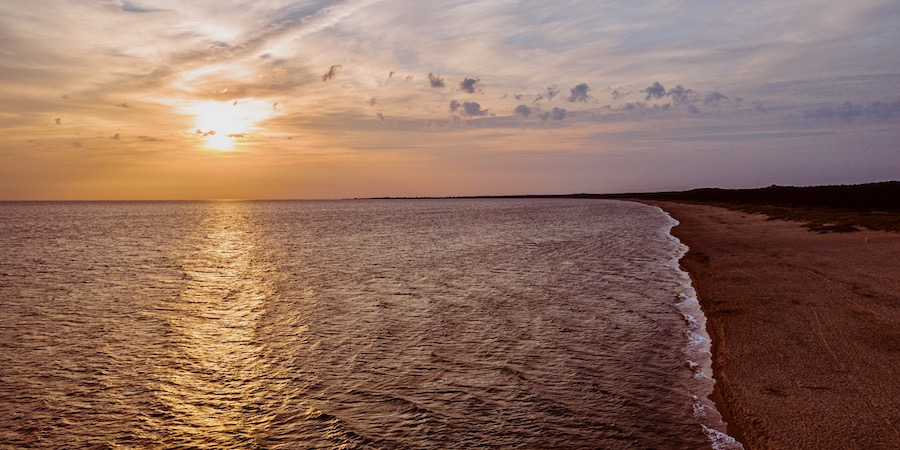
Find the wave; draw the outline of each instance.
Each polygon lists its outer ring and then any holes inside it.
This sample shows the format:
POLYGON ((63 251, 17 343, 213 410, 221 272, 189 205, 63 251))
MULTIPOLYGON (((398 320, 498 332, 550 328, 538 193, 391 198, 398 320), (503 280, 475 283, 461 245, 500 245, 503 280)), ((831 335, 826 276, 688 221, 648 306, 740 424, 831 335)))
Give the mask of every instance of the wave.
POLYGON ((711 349, 712 341, 706 330, 706 319, 694 288, 689 274, 681 268, 680 261, 690 249, 670 232, 679 222, 659 208, 671 221, 666 231, 670 240, 676 243, 678 253, 668 264, 679 274, 680 280, 676 300, 676 305, 684 320, 686 326, 684 333, 686 340, 684 351, 687 365, 694 373, 694 382, 691 386, 690 394, 693 401, 694 416, 714 450, 734 450, 743 449, 743 445, 727 433, 727 425, 711 397, 716 382, 712 368, 712 354, 711 349))

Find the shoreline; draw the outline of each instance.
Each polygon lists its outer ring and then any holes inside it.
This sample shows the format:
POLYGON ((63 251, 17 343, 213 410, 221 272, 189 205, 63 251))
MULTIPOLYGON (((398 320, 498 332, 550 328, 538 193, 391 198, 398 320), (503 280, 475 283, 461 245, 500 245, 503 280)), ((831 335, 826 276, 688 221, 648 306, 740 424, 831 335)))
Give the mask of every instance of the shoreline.
POLYGON ((638 200, 659 207, 680 223, 670 232, 690 248, 679 263, 690 276, 706 319, 711 344, 715 390, 710 397, 728 425, 728 433, 748 449, 895 448, 900 439, 900 404, 893 399, 900 398, 900 270, 900 234, 870 231, 822 234, 806 230, 800 223, 768 220, 761 216, 704 205, 638 200))

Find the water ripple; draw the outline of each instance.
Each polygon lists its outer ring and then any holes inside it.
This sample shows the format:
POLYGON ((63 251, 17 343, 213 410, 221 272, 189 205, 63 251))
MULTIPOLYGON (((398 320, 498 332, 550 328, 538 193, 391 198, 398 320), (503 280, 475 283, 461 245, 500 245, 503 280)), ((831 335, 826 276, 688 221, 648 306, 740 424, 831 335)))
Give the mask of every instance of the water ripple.
POLYGON ((692 395, 700 383, 684 359, 686 321, 675 303, 683 277, 670 263, 680 250, 667 234, 669 220, 658 210, 630 203, 553 200, 447 201, 132 203, 30 203, 1 205, 0 231, 0 435, 0 447, 275 448, 709 448, 707 433, 694 417, 692 395))

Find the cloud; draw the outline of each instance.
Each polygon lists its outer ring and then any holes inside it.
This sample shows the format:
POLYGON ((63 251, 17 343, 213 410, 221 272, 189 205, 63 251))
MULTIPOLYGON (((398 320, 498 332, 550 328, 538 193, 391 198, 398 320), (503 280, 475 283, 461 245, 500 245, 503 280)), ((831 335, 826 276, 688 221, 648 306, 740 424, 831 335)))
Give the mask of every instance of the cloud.
POLYGON ((866 106, 866 113, 880 119, 888 119, 896 115, 900 115, 900 99, 892 102, 884 102, 878 101, 870 103, 866 106))
POLYGON ((524 118, 528 118, 532 112, 534 110, 533 109, 523 104, 521 104, 516 107, 514 111, 517 116, 524 118))
MULTIPOLYGON (((202 139, 180 132, 198 127, 181 106, 204 100, 222 102, 236 116, 256 98, 262 119, 252 130, 259 144, 285 144, 288 136, 338 148, 400 148, 417 158, 422 144, 460 148, 454 140, 481 139, 477 152, 516 148, 539 148, 572 155, 567 167, 582 168, 576 157, 643 147, 645 134, 669 138, 678 132, 778 129, 835 129, 844 145, 865 129, 842 123, 893 120, 878 124, 879 136, 896 136, 898 114, 895 103, 899 47, 886 43, 897 23, 885 14, 877 25, 862 20, 861 13, 889 4, 890 0, 843 4, 822 10, 799 4, 738 5, 733 8, 697 8, 705 14, 668 10, 665 6, 581 1, 559 9, 540 2, 487 2, 483 8, 434 8, 416 1, 398 9, 365 0, 272 0, 227 2, 231 7, 204 1, 135 0, 63 1, 55 14, 40 14, 44 1, 23 2, 0 13, 0 39, 9 54, 0 63, 0 84, 7 86, 1 113, 13 119, 2 124, 0 148, 13 153, 20 139, 67 147, 78 138, 87 149, 103 143, 162 149, 172 142, 202 139), (485 127, 476 133, 453 133, 433 139, 454 116, 485 127), (563 138, 518 130, 525 124, 538 128, 545 113, 548 128, 570 127, 563 138), (99 27, 108 32, 65 40, 71 33, 99 27), (819 114, 841 127, 804 120, 806 108, 810 118, 819 114), (580 135, 603 135, 604 147, 596 148, 597 139, 580 139, 580 135), (460 37, 478 36, 477 45, 460 45, 460 37), (128 131, 113 144, 109 130, 128 131), (463 82, 482 76, 489 80, 480 86, 463 82), (357 136, 333 130, 378 131, 357 136), (865 51, 846 52, 865 41, 865 51), (463 107, 464 100, 486 103, 463 107), (343 72, 339 87, 330 82, 343 72), (552 82, 571 92, 566 96, 552 82), (157 7, 172 11, 152 14, 157 7), (735 94, 747 98, 740 106, 735 94)), ((696 166, 711 165, 703 148, 696 166)), ((671 152, 660 152, 647 158, 671 158, 671 152)), ((221 125, 215 138, 231 132, 221 125)), ((422 191, 439 189, 422 181, 422 191)), ((139 150, 124 157, 144 158, 139 150)), ((0 185, 14 184, 0 174, 0 185)), ((738 183, 722 173, 723 183, 738 183)), ((777 174, 791 174, 795 171, 779 168, 777 174)), ((18 165, 1 168, 14 173, 18 165)))
POLYGON ((554 107, 552 111, 551 110, 551 115, 550 117, 554 120, 562 120, 566 117, 567 113, 567 111, 566 110, 562 108, 554 107))
POLYGON ((166 11, 161 9, 149 8, 137 5, 133 2, 127 1, 122 1, 120 7, 121 11, 137 14, 160 12, 166 11))
POLYGON ((807 109, 803 111, 804 118, 811 119, 831 119, 835 114, 835 110, 831 107, 820 107, 813 109, 807 109))
POLYGON ((322 75, 321 80, 323 81, 321 82, 326 82, 335 78, 336 75, 338 70, 342 69, 344 67, 341 65, 332 65, 326 74, 322 75))
POLYGON ((546 96, 549 100, 552 100, 555 96, 559 94, 560 90, 557 86, 558 85, 550 85, 552 86, 548 86, 545 92, 546 96))
POLYGON ((618 100, 622 98, 631 94, 632 93, 631 91, 625 92, 623 92, 618 89, 614 89, 611 94, 612 99, 614 100, 618 100))
POLYGON ((708 92, 704 98, 703 103, 707 106, 714 106, 718 105, 721 101, 728 100, 728 97, 718 92, 708 92))
POLYGON ((688 108, 688 111, 692 114, 698 114, 701 112, 699 108, 694 105, 690 105, 688 108))
POLYGON ((475 102, 465 102, 462 104, 462 108, 465 115, 470 116, 482 116, 486 115, 488 111, 486 109, 482 109, 479 103, 475 102))
POLYGON ((554 120, 559 121, 563 120, 567 115, 567 110, 562 108, 555 107, 549 112, 544 112, 539 115, 540 121, 546 121, 550 119, 554 120))
POLYGON ((588 101, 590 88, 586 83, 581 83, 576 86, 570 90, 570 96, 566 98, 570 102, 577 102, 579 101, 584 102, 588 101))
POLYGON ((859 105, 855 105, 850 102, 845 102, 835 109, 838 116, 842 120, 847 121, 851 121, 855 118, 866 114, 866 107, 859 105))
POLYGON ((761 113, 766 114, 768 113, 767 109, 764 104, 763 101, 759 100, 755 100, 751 103, 752 105, 754 110, 761 113))
POLYGON ((444 79, 437 76, 430 72, 427 74, 431 88, 441 88, 445 87, 444 79))
MULTIPOLYGON (((660 82, 655 82, 651 85, 640 92, 646 93, 644 101, 657 100, 667 97, 671 98, 675 104, 692 104, 700 101, 699 97, 697 92, 680 84, 676 85, 674 88, 667 90, 660 82)), ((712 91, 706 94, 702 100, 705 105, 710 106, 715 106, 719 103, 728 99, 728 97, 718 92, 712 91)))
POLYGON ((869 103, 865 105, 858 104, 854 104, 848 101, 836 106, 825 106, 803 110, 803 116, 807 119, 829 119, 836 118, 842 121, 851 122, 855 120, 864 118, 886 120, 891 118, 896 115, 900 115, 900 100, 892 102, 884 102, 878 101, 869 103))
POLYGON ((646 93, 645 100, 646 101, 653 99, 659 99, 666 95, 666 91, 664 87, 658 82, 654 82, 652 85, 642 91, 642 92, 646 93))
POLYGON ((142 136, 138 136, 138 139, 145 142, 159 142, 164 141, 163 139, 151 136, 140 135, 142 136))
POLYGON ((559 94, 560 90, 556 85, 552 85, 547 87, 547 89, 543 92, 538 94, 535 99, 532 103, 536 103, 544 99, 552 100, 555 96, 559 94))
MULTIPOLYGON (((695 95, 695 91, 686 88, 680 84, 674 88, 663 94, 670 96, 676 104, 681 104, 692 103, 696 100, 695 95)), ((662 90, 662 86, 657 83, 656 84, 662 90)), ((649 101, 649 92, 647 98, 649 101)))
POLYGON ((563 108, 554 108, 550 111, 543 112, 537 117, 541 119, 541 123, 551 119, 556 120, 562 120, 566 118, 567 111, 563 108))
POLYGON ((461 91, 468 93, 474 93, 480 84, 480 79, 476 78, 472 79, 473 78, 466 78, 458 84, 461 91))

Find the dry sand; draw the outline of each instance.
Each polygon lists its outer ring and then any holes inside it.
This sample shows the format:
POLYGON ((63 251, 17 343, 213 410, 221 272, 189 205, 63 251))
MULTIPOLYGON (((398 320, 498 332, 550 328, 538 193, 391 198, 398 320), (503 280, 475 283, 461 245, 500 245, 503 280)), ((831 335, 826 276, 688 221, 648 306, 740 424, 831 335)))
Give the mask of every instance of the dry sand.
POLYGON ((672 232, 691 248, 681 264, 691 274, 708 321, 708 330, 713 340, 714 372, 731 424, 748 449, 900 449, 900 233, 866 232, 821 234, 804 229, 799 223, 768 220, 764 217, 715 207, 662 202, 647 202, 662 207, 681 223, 672 232))

